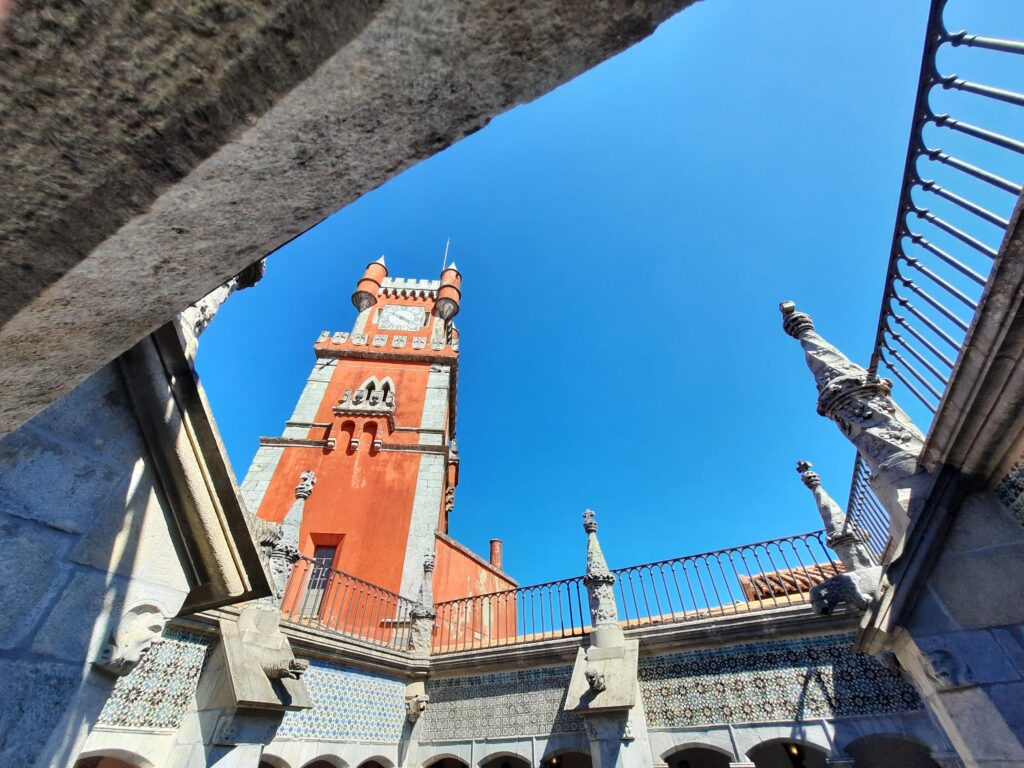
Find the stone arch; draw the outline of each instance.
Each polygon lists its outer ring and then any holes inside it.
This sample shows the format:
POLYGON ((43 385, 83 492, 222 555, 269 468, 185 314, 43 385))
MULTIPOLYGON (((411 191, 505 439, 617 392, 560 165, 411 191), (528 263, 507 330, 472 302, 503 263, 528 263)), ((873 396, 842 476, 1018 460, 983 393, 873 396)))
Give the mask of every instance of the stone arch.
POLYGON ((661 760, 672 768, 685 764, 689 768, 727 768, 734 758, 733 752, 720 746, 704 742, 692 741, 673 746, 662 754, 661 760))
POLYGON ((591 768, 592 760, 589 750, 574 746, 568 746, 563 748, 556 749, 546 753, 541 762, 541 768, 591 768))
POLYGON ((380 754, 365 758, 358 763, 357 768, 368 768, 369 765, 374 763, 384 768, 395 768, 394 762, 390 759, 380 754))
POLYGON ((301 768, 349 768, 348 763, 336 755, 331 755, 327 754, 318 756, 304 763, 301 768))
POLYGON ((849 743, 844 750, 854 760, 858 768, 884 768, 888 765, 898 765, 902 768, 938 768, 938 764, 932 756, 932 748, 922 740, 908 734, 880 732, 863 735, 849 743))
POLYGON ((446 760, 454 761, 465 768, 470 768, 469 763, 462 757, 453 753, 447 752, 434 754, 422 762, 422 768, 427 768, 440 764, 446 760))
POLYGON ((289 762, 279 756, 267 753, 265 749, 264 752, 261 756, 258 766, 260 768, 292 768, 289 762))
POLYGON ((732 752, 720 746, 705 742, 695 741, 692 741, 674 745, 669 749, 662 753, 661 758, 663 762, 669 762, 672 756, 679 752, 692 749, 704 749, 716 752, 725 756, 732 760, 734 756, 732 752))
POLYGON ((795 736, 782 736, 764 740, 747 750, 746 756, 758 768, 791 768, 796 762, 786 753, 795 748, 803 759, 803 768, 826 768, 829 755, 831 751, 830 746, 805 737, 795 736))
POLYGON ((499 765, 501 761, 509 761, 513 763, 513 768, 515 764, 525 762, 527 766, 532 766, 532 761, 530 756, 523 753, 512 750, 505 749, 489 753, 480 758, 477 763, 478 768, 483 768, 491 763, 495 763, 499 765))
POLYGON ((74 764, 74 768, 125 768, 156 768, 156 764, 144 756, 130 750, 119 748, 100 748, 82 752, 74 764))

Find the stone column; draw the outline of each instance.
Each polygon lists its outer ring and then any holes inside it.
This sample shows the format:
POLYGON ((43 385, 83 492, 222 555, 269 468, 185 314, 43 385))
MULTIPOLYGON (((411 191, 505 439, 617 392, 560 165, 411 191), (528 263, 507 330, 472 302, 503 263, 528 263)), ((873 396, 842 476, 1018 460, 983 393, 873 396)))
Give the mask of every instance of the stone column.
POLYGON ((785 332, 798 340, 804 350, 807 364, 814 377, 818 392, 817 412, 834 421, 841 431, 855 446, 871 472, 870 486, 889 514, 894 559, 902 551, 906 530, 933 485, 933 478, 918 462, 925 438, 891 396, 891 382, 854 363, 816 332, 811 316, 796 310, 795 303, 786 301, 780 304, 785 332))
POLYGON ((588 646, 579 649, 566 700, 566 709, 580 712, 584 717, 594 768, 652 768, 654 762, 648 735, 646 719, 637 677, 639 641, 625 639, 619 620, 614 593, 615 577, 606 564, 597 536, 598 528, 595 513, 588 509, 583 514, 583 526, 587 536, 587 565, 584 583, 587 589, 592 619, 592 626, 588 646))
MULTIPOLYGON (((435 567, 435 556, 431 554, 424 559, 423 566, 423 574, 418 602, 410 611, 411 627, 409 646, 412 655, 422 657, 430 655, 436 616, 433 597, 432 575, 435 567)), ((426 699, 422 699, 425 705, 426 699)))
POLYGON ((813 471, 810 462, 800 461, 796 465, 805 486, 811 490, 826 530, 826 542, 839 556, 844 572, 815 585, 810 591, 812 606, 816 613, 828 615, 839 604, 844 603, 860 610, 865 610, 877 594, 883 569, 875 564, 861 533, 846 517, 841 508, 822 488, 820 477, 813 471))
POLYGON ((263 529, 268 533, 260 541, 269 551, 270 570, 275 590, 275 596, 266 599, 279 607, 294 564, 300 559, 299 538, 305 503, 311 495, 316 481, 315 471, 308 470, 301 473, 300 480, 295 490, 295 500, 286 514, 275 535, 273 523, 263 529))

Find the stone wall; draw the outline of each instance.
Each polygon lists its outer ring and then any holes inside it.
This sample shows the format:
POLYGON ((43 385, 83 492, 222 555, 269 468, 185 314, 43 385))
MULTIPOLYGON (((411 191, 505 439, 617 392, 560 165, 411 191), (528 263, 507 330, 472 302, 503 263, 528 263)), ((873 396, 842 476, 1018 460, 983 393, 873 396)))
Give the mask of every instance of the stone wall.
POLYGON ((765 642, 641 658, 638 674, 648 722, 650 727, 684 727, 708 724, 783 721, 801 722, 826 718, 910 712, 923 708, 915 689, 896 674, 885 669, 874 658, 851 652, 852 636, 844 634, 765 642))
POLYGON ((69 765, 112 690, 116 677, 90 666, 108 644, 124 610, 141 601, 159 604, 171 616, 178 611, 189 589, 172 536, 163 493, 152 469, 127 391, 115 365, 107 366, 18 431, 0 441, 0 524, 6 551, 0 567, 0 648, 7 679, 19 682, 8 686, 0 700, 0 765, 69 765))
POLYGON ((1024 457, 1016 462, 1002 479, 995 485, 994 490, 998 498, 1020 524, 1024 526, 1024 457))

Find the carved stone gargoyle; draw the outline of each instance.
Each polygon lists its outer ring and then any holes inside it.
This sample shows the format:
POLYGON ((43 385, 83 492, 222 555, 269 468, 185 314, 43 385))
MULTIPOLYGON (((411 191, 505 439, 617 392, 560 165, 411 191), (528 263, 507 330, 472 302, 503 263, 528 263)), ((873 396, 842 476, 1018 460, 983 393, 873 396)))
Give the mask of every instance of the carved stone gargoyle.
POLYGON ((154 603, 139 603, 126 610, 111 633, 110 640, 103 648, 93 665, 110 673, 120 676, 129 674, 139 663, 154 643, 159 642, 168 618, 163 609, 154 603))
POLYGON ((430 700, 429 695, 424 693, 418 693, 406 696, 407 720, 411 723, 416 723, 420 717, 426 710, 430 700))
POLYGON ((826 530, 826 543, 837 553, 845 571, 825 580, 811 588, 810 595, 813 610, 820 615, 829 615, 839 604, 846 604, 859 610, 865 610, 876 596, 882 575, 882 568, 875 565, 871 554, 866 545, 864 536, 847 518, 840 507, 823 489, 820 478, 809 462, 799 461, 796 468, 805 486, 811 490, 826 530))
POLYGON ((237 621, 220 620, 221 645, 234 699, 234 705, 239 708, 283 711, 305 709, 313 705, 302 678, 309 662, 295 658, 288 640, 279 627, 280 612, 276 605, 264 602, 253 602, 244 606, 237 621))

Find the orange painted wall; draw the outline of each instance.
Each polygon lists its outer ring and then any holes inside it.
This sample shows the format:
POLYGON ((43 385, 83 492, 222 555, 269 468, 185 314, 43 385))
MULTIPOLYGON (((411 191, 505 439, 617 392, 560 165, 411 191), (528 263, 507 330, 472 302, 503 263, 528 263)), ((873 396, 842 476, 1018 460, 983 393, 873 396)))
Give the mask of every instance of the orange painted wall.
POLYGON ((313 428, 308 437, 319 439, 334 437, 337 442, 333 451, 304 447, 286 447, 259 509, 260 516, 279 523, 294 500, 294 488, 302 471, 312 468, 318 477, 312 496, 306 501, 300 537, 300 551, 310 557, 317 545, 338 545, 334 567, 393 592, 399 590, 420 458, 420 454, 373 450, 372 444, 374 436, 386 442, 415 443, 416 433, 392 433, 386 418, 335 416, 331 410, 346 388, 357 389, 369 375, 390 376, 397 391, 395 425, 419 426, 430 363, 391 363, 383 361, 339 360, 316 415, 316 421, 333 424, 329 430, 313 428), (360 440, 358 449, 353 451, 348 444, 352 435, 360 440))
POLYGON ((516 593, 512 592, 517 585, 512 579, 464 551, 445 537, 436 536, 436 567, 434 575, 434 593, 438 611, 435 633, 435 647, 447 650, 478 647, 501 640, 514 638, 517 633, 517 614, 516 593), (480 601, 470 601, 441 604, 451 600, 477 595, 492 595, 480 601))
POLYGON ((433 583, 435 603, 473 595, 488 594, 513 589, 518 585, 508 576, 492 568, 458 548, 445 538, 438 536, 436 540, 436 564, 433 583))

